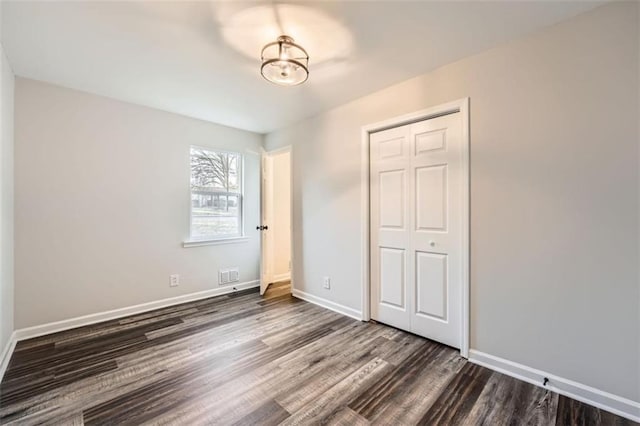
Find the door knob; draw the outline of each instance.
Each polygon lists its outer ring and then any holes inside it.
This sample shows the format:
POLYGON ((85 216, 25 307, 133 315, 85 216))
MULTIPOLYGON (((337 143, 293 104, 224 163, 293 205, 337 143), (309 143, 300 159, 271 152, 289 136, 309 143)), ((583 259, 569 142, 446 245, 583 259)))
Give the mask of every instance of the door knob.
POLYGON ((435 241, 430 241, 429 244, 431 247, 435 247, 436 244, 435 241))

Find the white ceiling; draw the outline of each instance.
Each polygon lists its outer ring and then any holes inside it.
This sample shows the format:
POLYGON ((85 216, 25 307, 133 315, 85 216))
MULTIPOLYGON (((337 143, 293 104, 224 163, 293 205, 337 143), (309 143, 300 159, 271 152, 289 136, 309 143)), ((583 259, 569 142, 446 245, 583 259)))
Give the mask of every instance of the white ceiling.
POLYGON ((409 2, 387 1, 310 2, 291 4, 272 2, 146 1, 116 2, 2 1, 2 43, 14 71, 18 75, 231 126, 263 133, 279 128, 364 95, 560 21, 597 6, 600 2, 567 1, 495 2, 476 1, 409 2), (282 32, 293 37, 310 52, 310 78, 303 86, 280 87, 263 80, 259 71, 260 48, 282 32))

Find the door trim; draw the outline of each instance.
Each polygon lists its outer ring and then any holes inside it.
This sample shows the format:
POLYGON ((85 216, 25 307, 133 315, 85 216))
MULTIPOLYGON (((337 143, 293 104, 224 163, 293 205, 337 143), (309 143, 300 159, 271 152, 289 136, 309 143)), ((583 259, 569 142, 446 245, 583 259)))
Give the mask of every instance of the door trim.
POLYGON ((461 206, 462 228, 462 308, 460 354, 467 359, 469 355, 470 306, 469 302, 470 290, 469 267, 470 252, 469 239, 470 215, 470 185, 469 152, 470 148, 469 109, 470 99, 466 97, 455 101, 374 123, 363 126, 361 130, 361 215, 362 219, 361 236, 361 263, 362 321, 370 321, 370 300, 371 296, 370 267, 370 174, 369 139, 371 133, 449 114, 460 112, 462 124, 462 139, 463 143, 462 164, 463 182, 461 206))

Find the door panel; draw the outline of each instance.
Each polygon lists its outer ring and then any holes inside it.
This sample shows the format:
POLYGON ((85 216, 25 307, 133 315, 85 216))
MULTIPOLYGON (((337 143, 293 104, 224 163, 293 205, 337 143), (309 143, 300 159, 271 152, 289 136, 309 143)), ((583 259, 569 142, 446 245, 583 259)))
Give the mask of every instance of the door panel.
POLYGON ((404 228, 404 219, 405 215, 403 198, 406 191, 405 184, 405 170, 393 170, 391 171, 380 172, 379 177, 379 198, 380 220, 380 227, 387 228, 404 228))
POLYGON ((396 157, 402 157, 405 143, 404 141, 404 137, 399 137, 386 140, 381 140, 379 144, 379 159, 388 159, 396 157))
POLYGON ((447 256, 442 254, 420 252, 416 252, 416 314, 443 320, 447 321, 447 256))
POLYGON ((446 139, 445 135, 446 129, 437 129, 439 130, 430 131, 419 133, 415 135, 415 154, 417 155, 431 151, 437 150, 445 148, 446 139))
POLYGON ((384 304, 399 308, 405 310, 405 291, 406 285, 404 276, 406 267, 405 260, 405 250, 382 247, 380 249, 380 285, 381 289, 380 298, 380 302, 384 304))
POLYGON ((461 113, 447 115, 370 134, 371 299, 371 318, 456 347, 460 347, 462 291, 462 221, 461 212, 463 188, 462 137, 461 113))
POLYGON ((446 185, 447 169, 447 165, 438 165, 436 166, 420 167, 416 169, 416 177, 415 181, 416 189, 416 230, 437 230, 446 231, 447 207, 447 190, 446 185))

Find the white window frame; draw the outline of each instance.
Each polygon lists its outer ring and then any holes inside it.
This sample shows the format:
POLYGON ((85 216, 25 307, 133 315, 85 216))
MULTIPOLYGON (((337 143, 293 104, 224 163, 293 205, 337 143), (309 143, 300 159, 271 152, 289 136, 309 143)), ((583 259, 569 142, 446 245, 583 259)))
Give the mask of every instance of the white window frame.
POLYGON ((189 176, 188 180, 189 214, 189 239, 183 243, 183 247, 193 247, 246 242, 248 239, 245 234, 245 176, 244 172, 245 168, 245 160, 243 154, 236 151, 196 145, 189 145, 189 176), (191 161, 191 153, 192 149, 237 155, 239 159, 238 165, 239 169, 240 188, 239 193, 239 212, 240 228, 238 234, 231 234, 218 237, 195 237, 192 235, 193 215, 193 209, 191 180, 192 176, 191 161))

